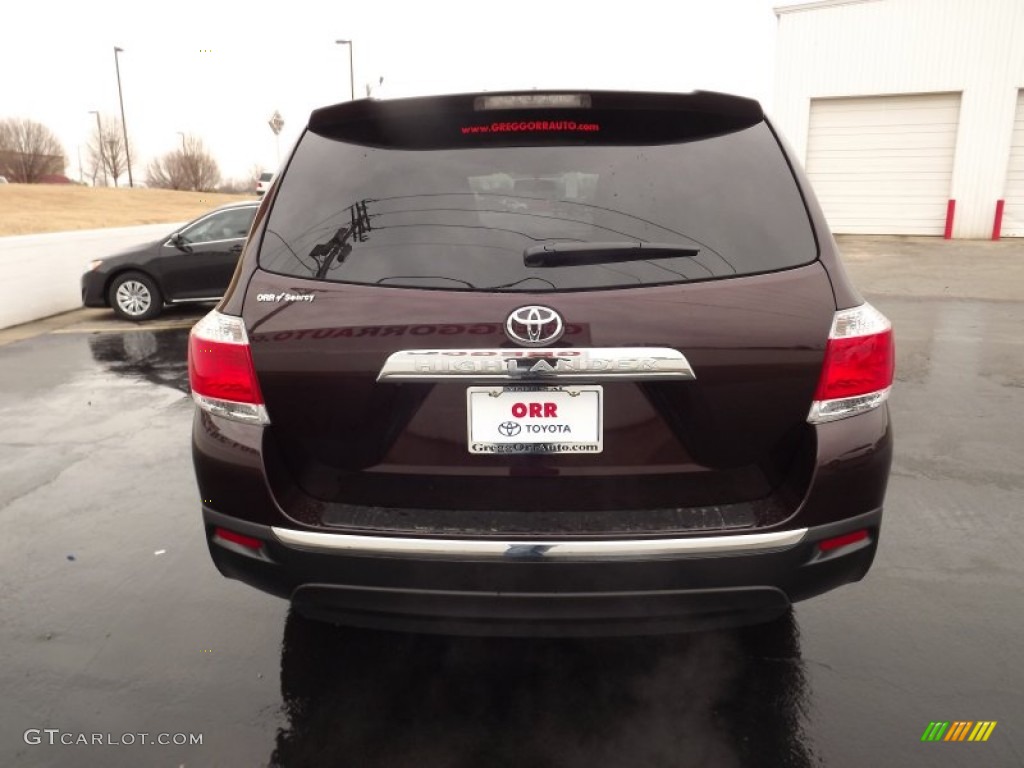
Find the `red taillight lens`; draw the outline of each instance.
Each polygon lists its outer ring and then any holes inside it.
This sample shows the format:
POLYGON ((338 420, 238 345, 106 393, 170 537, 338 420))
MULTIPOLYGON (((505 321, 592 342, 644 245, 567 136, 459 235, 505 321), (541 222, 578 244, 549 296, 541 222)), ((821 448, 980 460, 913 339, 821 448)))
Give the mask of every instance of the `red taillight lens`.
POLYGON ((248 423, 269 424, 255 371, 247 336, 241 318, 225 315, 214 310, 196 324, 190 335, 188 357, 190 384, 195 401, 205 411, 248 423))
POLYGON ((262 404, 262 396, 255 376, 248 346, 205 339, 193 334, 189 346, 189 378, 193 392, 210 397, 244 403, 262 404))
POLYGON ((891 329, 880 333, 864 336, 828 340, 821 378, 815 396, 815 400, 828 400, 862 395, 884 389, 891 385, 894 373, 894 355, 891 329))
POLYGON ((214 528, 214 536, 228 542, 232 542, 248 549, 257 550, 261 549, 264 543, 260 540, 227 529, 219 528, 214 528))
POLYGON ((876 408, 886 401, 894 376, 894 351, 891 325, 886 317, 868 303, 853 308, 836 312, 828 339, 820 377, 808 419, 812 423, 820 423, 848 417, 876 408))
POLYGON ((823 552, 827 552, 868 539, 868 530, 861 530, 825 540, 818 543, 818 548, 823 552))

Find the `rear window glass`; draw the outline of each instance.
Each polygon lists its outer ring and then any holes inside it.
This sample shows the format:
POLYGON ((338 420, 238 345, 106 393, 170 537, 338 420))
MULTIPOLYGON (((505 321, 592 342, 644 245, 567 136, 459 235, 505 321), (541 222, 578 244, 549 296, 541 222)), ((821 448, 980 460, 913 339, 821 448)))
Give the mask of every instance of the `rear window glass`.
MULTIPOLYGON (((598 113, 575 118, 573 131, 548 114, 511 121, 484 118, 452 120, 450 140, 442 148, 410 149, 410 142, 372 145, 361 138, 330 138, 306 131, 282 178, 261 245, 259 265, 268 271, 304 278, 382 286, 455 290, 537 292, 612 289, 726 278, 789 268, 811 262, 818 256, 806 209, 777 141, 764 121, 711 136, 664 143, 630 142, 620 129, 611 143, 602 134, 602 115, 598 113), (665 248, 665 258, 587 259, 587 243, 607 245, 647 243, 679 247, 680 256, 665 248), (529 249, 556 244, 584 246, 552 264, 527 266, 523 257, 529 249)), ((636 124, 656 120, 657 115, 636 115, 636 124)), ((406 124, 397 130, 408 134, 416 128, 406 124)))

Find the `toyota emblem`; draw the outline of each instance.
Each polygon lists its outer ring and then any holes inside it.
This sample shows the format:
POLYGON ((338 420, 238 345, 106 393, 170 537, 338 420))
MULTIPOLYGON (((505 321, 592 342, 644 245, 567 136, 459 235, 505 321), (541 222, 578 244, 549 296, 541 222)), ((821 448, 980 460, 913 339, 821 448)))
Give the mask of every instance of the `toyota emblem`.
POLYGON ((506 332, 510 339, 520 344, 531 346, 538 346, 553 343, 561 337, 564 331, 564 325, 562 319, 558 313, 547 307, 535 305, 531 305, 516 309, 509 316, 505 324, 506 332))

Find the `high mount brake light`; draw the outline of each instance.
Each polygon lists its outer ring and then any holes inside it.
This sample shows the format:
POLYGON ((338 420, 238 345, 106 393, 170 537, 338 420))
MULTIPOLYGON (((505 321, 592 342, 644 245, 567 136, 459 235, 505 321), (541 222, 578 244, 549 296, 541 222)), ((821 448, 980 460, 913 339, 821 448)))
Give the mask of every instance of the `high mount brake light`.
POLYGON ((888 319, 870 304, 865 303, 857 307, 836 312, 828 339, 821 375, 808 418, 810 423, 821 423, 849 417, 878 407, 888 398, 894 375, 894 351, 891 325, 888 319))
POLYGON ((262 425, 270 424, 254 368, 245 327, 241 318, 222 314, 214 310, 197 323, 190 333, 188 355, 189 379, 194 401, 205 411, 241 422, 262 425))
POLYGON ((591 98, 589 94, 558 94, 538 93, 536 94, 501 94, 477 96, 474 100, 474 108, 478 111, 527 108, 531 109, 550 108, 591 108, 591 98))

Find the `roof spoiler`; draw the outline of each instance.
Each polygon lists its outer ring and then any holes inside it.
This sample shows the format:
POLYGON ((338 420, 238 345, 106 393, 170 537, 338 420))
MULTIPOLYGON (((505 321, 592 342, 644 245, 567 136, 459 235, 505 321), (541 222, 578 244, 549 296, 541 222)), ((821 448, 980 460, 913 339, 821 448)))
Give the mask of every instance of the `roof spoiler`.
POLYGON ((321 136, 375 146, 426 148, 477 146, 482 144, 583 143, 663 143, 708 137, 747 128, 765 119, 763 111, 757 100, 717 92, 663 93, 616 91, 511 91, 472 93, 384 100, 361 99, 313 110, 308 123, 309 130, 321 136), (588 136, 547 135, 532 138, 521 133, 512 138, 481 127, 513 124, 517 121, 542 121, 545 125, 550 121, 570 121, 599 127, 588 136), (637 121, 645 115, 652 119, 637 121))
MULTIPOLYGON (((695 91, 684 93, 611 91, 539 91, 533 90, 468 93, 394 99, 361 99, 318 108, 311 113, 308 125, 315 133, 328 129, 339 121, 363 119, 390 115, 395 117, 426 112, 461 113, 479 111, 481 97, 507 97, 568 96, 587 95, 587 108, 597 110, 655 110, 696 112, 741 118, 756 124, 765 117, 759 101, 741 96, 711 91, 695 91)), ((509 110, 521 110, 525 105, 510 100, 509 110)), ((500 108, 489 107, 488 112, 500 111, 500 108)))

